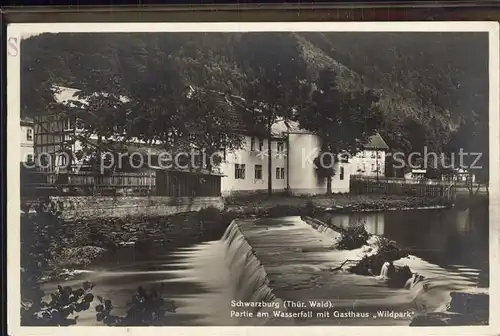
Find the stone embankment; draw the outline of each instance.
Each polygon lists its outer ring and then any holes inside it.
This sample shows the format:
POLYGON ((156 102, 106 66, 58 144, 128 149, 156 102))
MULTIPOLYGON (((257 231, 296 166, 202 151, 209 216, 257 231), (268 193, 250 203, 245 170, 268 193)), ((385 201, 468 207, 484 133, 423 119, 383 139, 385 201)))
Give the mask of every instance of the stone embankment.
POLYGON ((153 244, 174 245, 184 240, 195 240, 202 236, 218 239, 232 220, 231 213, 223 212, 222 198, 182 198, 178 199, 154 197, 51 197, 50 199, 38 200, 22 203, 21 222, 31 227, 33 223, 46 226, 52 231, 53 239, 57 240, 59 248, 49 262, 50 269, 45 270, 45 279, 60 278, 68 278, 75 274, 74 269, 84 269, 94 260, 102 256, 107 250, 122 247, 140 248, 153 244), (40 216, 49 212, 51 216, 40 216))
POLYGON ((237 212, 243 216, 264 217, 293 216, 313 216, 315 211, 319 212, 324 211, 334 213, 346 213, 407 210, 416 209, 421 209, 444 208, 454 206, 451 202, 438 198, 429 198, 406 196, 362 195, 336 194, 335 195, 325 196, 304 197, 275 195, 271 196, 263 195, 256 195, 241 197, 227 197, 225 200, 226 209, 237 212))

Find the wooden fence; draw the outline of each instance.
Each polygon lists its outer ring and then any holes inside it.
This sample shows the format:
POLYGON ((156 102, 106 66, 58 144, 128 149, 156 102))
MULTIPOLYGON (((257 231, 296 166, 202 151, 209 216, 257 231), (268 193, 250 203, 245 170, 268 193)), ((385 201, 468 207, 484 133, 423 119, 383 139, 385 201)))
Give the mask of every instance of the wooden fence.
POLYGON ((205 196, 221 196, 221 175, 200 174, 191 172, 169 171, 163 170, 143 172, 121 172, 103 175, 91 172, 84 172, 58 173, 21 170, 21 194, 25 196, 51 194, 99 195, 114 195, 118 194, 180 197, 205 196))
POLYGON ((385 183, 406 184, 417 184, 421 185, 423 184, 430 185, 434 185, 441 186, 439 185, 448 186, 453 186, 466 188, 468 187, 475 188, 481 185, 475 181, 474 183, 465 181, 452 181, 433 179, 408 179, 396 177, 389 177, 381 176, 379 177, 373 176, 351 175, 350 179, 355 180, 385 183))
POLYGON ((456 187, 451 185, 446 185, 442 184, 438 185, 407 183, 392 183, 385 181, 376 181, 357 179, 351 179, 350 184, 350 192, 354 194, 370 194, 393 195, 400 195, 438 198, 436 197, 451 199, 455 197, 456 191, 456 187))

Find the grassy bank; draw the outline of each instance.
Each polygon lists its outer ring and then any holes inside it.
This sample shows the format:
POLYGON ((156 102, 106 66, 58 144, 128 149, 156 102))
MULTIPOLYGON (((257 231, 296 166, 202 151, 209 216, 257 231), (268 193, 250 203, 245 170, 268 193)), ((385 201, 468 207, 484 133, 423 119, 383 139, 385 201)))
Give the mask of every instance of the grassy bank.
POLYGON ((225 198, 226 209, 230 211, 235 211, 241 214, 256 215, 260 215, 278 207, 287 208, 291 211, 288 215, 307 215, 307 210, 312 207, 318 210, 344 213, 366 211, 373 211, 396 210, 422 208, 442 206, 450 206, 453 204, 440 198, 428 198, 408 196, 363 195, 338 194, 307 197, 297 196, 273 195, 256 195, 249 196, 229 197, 225 198))

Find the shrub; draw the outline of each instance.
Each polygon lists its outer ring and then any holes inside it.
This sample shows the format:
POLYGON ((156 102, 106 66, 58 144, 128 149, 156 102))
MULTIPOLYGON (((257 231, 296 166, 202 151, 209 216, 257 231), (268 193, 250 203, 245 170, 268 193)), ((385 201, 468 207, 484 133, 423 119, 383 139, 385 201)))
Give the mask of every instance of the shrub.
POLYGON ((88 309, 94 297, 90 293, 93 285, 85 282, 82 287, 75 290, 69 287, 59 287, 56 293, 51 294, 51 301, 46 302, 42 299, 44 294, 40 287, 40 282, 44 274, 48 272, 53 266, 53 261, 61 254, 64 242, 63 237, 61 214, 50 201, 43 201, 35 205, 33 213, 29 213, 29 207, 23 203, 21 209, 25 212, 21 214, 21 234, 20 238, 21 248, 21 324, 28 326, 65 326, 77 323, 75 318, 68 318, 72 313, 88 309))
MULTIPOLYGON (((382 267, 385 262, 391 262, 408 256, 407 252, 400 249, 395 245, 395 242, 383 237, 377 237, 377 241, 372 245, 374 253, 366 254, 363 258, 349 269, 350 272, 363 275, 380 275, 382 267)), ((400 276, 404 276, 403 272, 400 276)), ((406 269, 403 271, 406 273, 406 269)))
POLYGON ((208 207, 200 210, 199 213, 200 218, 205 221, 217 221, 221 219, 223 215, 223 212, 217 208, 212 206, 208 207))
POLYGON ((26 206, 23 206, 25 213, 21 215, 20 237, 21 287, 21 299, 26 306, 32 307, 36 307, 41 303, 41 299, 43 295, 39 287, 39 283, 43 276, 44 271, 48 270, 50 266, 50 262, 62 249, 60 235, 61 228, 59 214, 51 209, 47 202, 42 202, 35 207, 35 213, 31 213, 25 214, 28 210, 26 206))
POLYGON ((66 287, 58 286, 58 291, 51 294, 51 301, 47 302, 41 300, 38 302, 23 302, 21 310, 21 324, 25 326, 67 326, 76 324, 78 316, 70 318, 70 315, 76 312, 84 311, 89 309, 94 297, 90 292, 95 286, 89 282, 84 282, 82 287, 74 290, 70 287, 66 287))
POLYGON ((366 244, 370 236, 363 225, 356 225, 349 228, 341 233, 341 237, 337 246, 338 249, 350 250, 359 248, 366 244))
POLYGON ((112 314, 113 306, 111 300, 106 300, 101 297, 97 297, 100 302, 96 307, 96 320, 110 326, 159 326, 168 324, 166 319, 167 313, 174 313, 177 309, 172 301, 163 299, 155 289, 147 290, 139 286, 137 293, 129 304, 129 309, 124 317, 117 316, 112 314))
MULTIPOLYGON (((80 288, 58 286, 58 290, 50 295, 50 301, 46 302, 43 298, 44 294, 40 287, 40 283, 45 273, 55 266, 53 262, 58 260, 63 250, 64 245, 61 215, 47 202, 42 202, 35 207, 35 213, 27 214, 29 208, 25 205, 21 206, 24 212, 21 216, 21 326, 67 326, 76 324, 78 318, 75 314, 89 309, 94 297, 91 292, 95 285, 89 282, 84 282, 80 288)), ((107 325, 166 325, 165 317, 166 313, 176 311, 173 303, 162 298, 153 290, 148 292, 140 287, 137 294, 132 298, 126 317, 111 316, 112 301, 99 298, 101 304, 97 306, 98 311, 96 318, 99 322, 103 322, 107 325)), ((92 253, 100 249, 93 247, 89 247, 92 253)))

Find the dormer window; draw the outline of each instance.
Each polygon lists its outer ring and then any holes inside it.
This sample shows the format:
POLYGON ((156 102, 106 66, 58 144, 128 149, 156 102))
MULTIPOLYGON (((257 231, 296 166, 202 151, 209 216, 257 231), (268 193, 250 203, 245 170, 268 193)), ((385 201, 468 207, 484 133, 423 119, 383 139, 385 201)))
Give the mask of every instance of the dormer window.
POLYGON ((277 145, 277 152, 281 153, 284 152, 284 143, 282 142, 278 142, 277 145))

